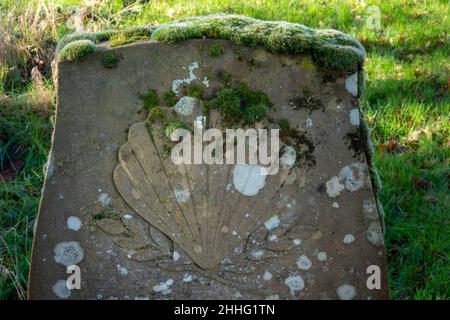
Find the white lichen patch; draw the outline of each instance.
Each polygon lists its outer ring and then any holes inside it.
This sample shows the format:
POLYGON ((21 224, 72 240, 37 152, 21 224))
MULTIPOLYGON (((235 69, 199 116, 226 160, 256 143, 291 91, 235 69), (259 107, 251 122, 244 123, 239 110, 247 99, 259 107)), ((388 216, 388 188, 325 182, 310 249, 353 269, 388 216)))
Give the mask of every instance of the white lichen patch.
POLYGON ((301 270, 308 270, 311 268, 312 264, 311 260, 305 255, 301 255, 297 260, 296 265, 297 263, 297 267, 301 270))
POLYGON ((338 202, 333 202, 332 205, 332 207, 337 209, 341 207, 340 206, 338 202))
POLYGON ((295 164, 296 158, 296 152, 294 148, 286 145, 287 146, 284 146, 282 150, 282 154, 280 158, 280 164, 283 166, 292 166, 295 164))
POLYGON ((356 295, 356 288, 353 286, 348 284, 344 284, 337 288, 336 292, 340 300, 349 300, 353 299, 356 295))
POLYGON ((367 170, 365 164, 361 162, 355 162, 350 165, 344 166, 340 171, 339 176, 333 176, 330 180, 326 182, 326 190, 328 195, 332 198, 339 196, 344 189, 351 192, 357 191, 364 187, 368 181, 367 170))
POLYGON ((184 116, 188 116, 192 114, 193 110, 197 107, 200 107, 201 105, 202 104, 200 100, 194 97, 187 96, 183 96, 185 97, 180 98, 176 104, 175 103, 174 109, 176 112, 184 116))
POLYGON ((264 168, 258 165, 254 164, 236 164, 233 169, 233 183, 236 190, 242 194, 246 196, 254 196, 265 186, 266 180, 267 175, 263 174, 264 168))
POLYGON ((342 168, 339 174, 339 178, 344 182, 345 187, 348 191, 353 192, 358 190, 364 187, 367 179, 366 172, 366 165, 360 162, 355 162, 350 165, 342 168))
POLYGON ((191 274, 184 274, 182 281, 185 282, 192 282, 193 278, 191 274))
POLYGON ((278 241, 278 236, 275 234, 271 234, 273 235, 270 235, 268 239, 270 240, 268 241, 274 242, 278 241))
POLYGON ((311 128, 313 125, 312 119, 308 118, 306 120, 306 128, 311 128))
POLYGON ((378 213, 377 209, 376 200, 373 198, 369 199, 367 199, 363 201, 362 209, 363 213, 366 218, 374 220, 378 218, 378 213))
POLYGON ((347 77, 345 81, 345 87, 348 92, 353 96, 356 97, 358 94, 358 73, 355 73, 350 76, 347 77))
POLYGON ((264 275, 263 276, 263 280, 268 281, 270 281, 272 279, 272 275, 269 271, 265 271, 264 275))
POLYGON ((289 287, 291 295, 295 295, 298 291, 300 291, 304 289, 305 285, 303 278, 299 275, 290 275, 289 277, 285 279, 284 283, 289 287))
POLYGON ((175 94, 179 94, 179 90, 178 92, 179 87, 183 84, 188 84, 197 79, 197 78, 194 72, 199 67, 199 63, 195 61, 188 66, 189 73, 188 77, 180 79, 176 79, 172 81, 172 84, 171 89, 175 94))
POLYGON ((351 234, 347 234, 344 236, 343 243, 348 244, 350 244, 354 242, 355 241, 355 237, 351 234))
POLYGON ((98 196, 98 201, 102 207, 106 207, 110 205, 112 201, 111 197, 106 193, 102 192, 104 193, 100 193, 99 198, 98 196))
POLYGON ((322 262, 326 261, 327 259, 327 253, 325 252, 319 252, 317 255, 317 259, 322 262))
POLYGON ((374 221, 370 223, 370 224, 367 231, 367 240, 376 246, 379 246, 383 244, 383 240, 382 231, 380 225, 378 221, 374 221))
POLYGON ((190 194, 188 190, 178 189, 174 189, 174 193, 177 200, 181 205, 181 203, 185 203, 189 200, 190 194))
POLYGON ((294 239, 292 240, 294 245, 295 246, 299 246, 300 245, 302 241, 299 239, 294 239))
POLYGON ((229 228, 225 225, 223 225, 221 229, 221 232, 224 233, 228 233, 229 232, 229 228))
POLYGON ((172 285, 174 281, 173 279, 169 279, 165 281, 160 283, 157 285, 153 286, 153 291, 157 293, 161 293, 162 295, 166 295, 171 293, 171 285, 172 285))
POLYGON ((116 266, 118 273, 119 271, 119 274, 123 276, 127 276, 128 275, 128 271, 127 268, 126 268, 123 266, 119 264, 116 266))
POLYGON ((54 249, 54 258, 55 262, 63 265, 67 267, 71 265, 75 265, 83 260, 84 252, 79 243, 74 241, 68 242, 62 242, 56 245, 54 249))
POLYGON ((339 178, 337 176, 333 176, 330 180, 326 182, 326 191, 329 197, 334 198, 335 198, 341 194, 341 190, 342 192, 345 188, 345 186, 341 183, 339 178))
POLYGON ((172 256, 174 262, 175 260, 175 262, 179 260, 181 256, 180 255, 177 251, 173 251, 173 255, 172 256))
POLYGON ((204 77, 202 82, 205 87, 208 88, 210 84, 209 81, 209 80, 206 76, 204 77))
POLYGON ((279 226, 280 222, 278 215, 274 215, 264 223, 265 228, 269 231, 270 231, 279 226))
POLYGON ((359 109, 357 108, 353 108, 350 112, 349 114, 350 122, 353 126, 359 126, 360 124, 360 118, 359 109))
POLYGON ((74 216, 70 216, 67 220, 67 227, 71 230, 76 231, 80 230, 81 226, 82 226, 82 222, 81 221, 78 217, 74 216))
POLYGON ((263 258, 265 254, 264 250, 255 250, 250 253, 251 258, 256 259, 254 260, 259 260, 263 258))
POLYGON ((71 294, 71 290, 67 287, 66 280, 59 280, 52 286, 52 290, 55 295, 59 298, 61 299, 65 299, 69 298, 71 294))

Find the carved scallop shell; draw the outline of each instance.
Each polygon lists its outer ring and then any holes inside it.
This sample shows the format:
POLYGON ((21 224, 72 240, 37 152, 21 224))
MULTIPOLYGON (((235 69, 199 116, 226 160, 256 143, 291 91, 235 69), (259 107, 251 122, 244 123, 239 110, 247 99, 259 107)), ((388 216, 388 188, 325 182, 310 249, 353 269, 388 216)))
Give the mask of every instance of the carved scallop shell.
MULTIPOLYGON (((166 235, 182 249, 201 269, 216 269, 227 254, 232 254, 235 248, 240 246, 245 247, 251 233, 264 225, 269 230, 276 227, 279 222, 277 214, 281 209, 276 206, 281 194, 295 195, 296 188, 293 184, 298 173, 290 159, 283 164, 283 153, 279 172, 275 175, 262 175, 258 165, 240 164, 233 165, 183 164, 175 165, 170 158, 164 156, 167 140, 162 136, 163 128, 158 122, 150 125, 144 121, 131 126, 128 133, 128 141, 119 148, 119 163, 114 170, 114 181, 119 192, 128 205, 142 218, 166 235)), ((209 127, 224 129, 220 116, 213 110, 208 115, 209 127)), ((188 123, 203 115, 199 106, 189 116, 179 115, 177 116, 188 123)), ((292 154, 292 148, 283 148, 292 154)), ((166 110, 166 115, 173 112, 166 110)))

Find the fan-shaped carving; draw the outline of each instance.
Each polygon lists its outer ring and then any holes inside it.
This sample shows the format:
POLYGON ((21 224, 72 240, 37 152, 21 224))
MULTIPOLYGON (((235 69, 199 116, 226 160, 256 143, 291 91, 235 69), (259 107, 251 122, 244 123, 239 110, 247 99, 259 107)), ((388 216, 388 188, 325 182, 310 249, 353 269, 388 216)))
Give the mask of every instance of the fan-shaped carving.
MULTIPOLYGON (((137 214, 172 240, 202 269, 215 269, 226 255, 232 253, 235 248, 246 243, 250 234, 275 215, 279 209, 276 205, 280 193, 293 194, 296 188, 292 184, 292 175, 296 175, 296 170, 291 166, 281 166, 278 174, 266 176, 264 186, 253 196, 244 195, 236 189, 234 183, 235 165, 180 164, 175 166, 170 157, 164 156, 167 140, 160 133, 164 131, 161 123, 148 124, 144 121, 131 126, 128 135, 128 141, 119 148, 119 162, 114 172, 114 180, 117 188, 122 197, 137 214)), ((209 127, 224 128, 220 118, 210 114, 209 127)), ((253 182, 251 173, 240 178, 240 189, 253 182)))

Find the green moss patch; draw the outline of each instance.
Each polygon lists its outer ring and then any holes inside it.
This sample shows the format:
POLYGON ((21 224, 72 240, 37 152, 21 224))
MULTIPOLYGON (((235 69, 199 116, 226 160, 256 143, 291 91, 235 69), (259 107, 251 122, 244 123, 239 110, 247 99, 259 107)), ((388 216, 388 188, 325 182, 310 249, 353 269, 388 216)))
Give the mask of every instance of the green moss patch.
POLYGON ((169 119, 163 122, 163 128, 164 136, 168 138, 169 138, 172 133, 176 130, 179 129, 183 129, 190 130, 190 126, 179 119, 175 118, 176 119, 169 119))
POLYGON ((94 52, 95 52, 96 48, 95 44, 90 40, 77 40, 68 44, 60 51, 59 56, 62 61, 68 61, 70 62, 79 61, 83 59, 94 52))
POLYGON ((159 107, 153 107, 149 112, 148 118, 147 119, 147 123, 149 124, 153 124, 158 121, 161 121, 166 119, 166 115, 164 111, 164 110, 159 107))
POLYGON ((163 98, 164 100, 165 105, 168 107, 173 107, 176 103, 178 100, 178 99, 175 93, 171 90, 170 90, 165 93, 163 98))
POLYGON ((224 54, 224 50, 221 45, 215 44, 211 46, 208 52, 209 56, 213 57, 214 58, 221 56, 224 54))
POLYGON ((103 55, 102 62, 103 66, 107 68, 113 68, 116 66, 120 59, 121 58, 112 53, 107 53, 103 55))
POLYGON ((119 46, 135 42, 135 41, 146 40, 150 39, 153 29, 143 26, 145 27, 136 27, 125 29, 111 36, 110 41, 110 46, 112 47, 119 46))
POLYGON ((262 46, 270 52, 292 54, 311 54, 315 64, 321 67, 353 72, 365 62, 365 51, 361 44, 351 36, 335 30, 315 30, 300 24, 278 21, 263 21, 239 15, 227 15, 219 14, 200 17, 195 17, 172 22, 160 26, 152 33, 152 39, 172 43, 193 39, 201 39, 206 38, 231 40, 234 44, 251 47, 262 46))
POLYGON ((219 109, 223 115, 225 121, 231 124, 238 124, 242 122, 245 124, 253 124, 266 118, 268 111, 272 104, 266 94, 261 91, 251 91, 245 83, 238 83, 231 87, 227 87, 218 92, 215 98, 205 102, 205 107, 208 109, 219 109))
POLYGON ((194 97, 200 99, 202 99, 204 92, 204 91, 202 87, 198 85, 190 85, 182 89, 182 94, 186 96, 194 97))
POLYGON ((57 54, 61 54, 60 53, 65 46, 73 42, 80 40, 89 40, 95 44, 105 41, 109 40, 113 35, 118 32, 114 30, 106 30, 99 32, 76 32, 66 35, 59 41, 55 50, 57 54))
MULTIPOLYGON (((323 68, 351 72, 355 72, 364 62, 366 56, 365 51, 361 44, 351 36, 335 30, 316 30, 300 24, 278 21, 265 21, 239 15, 217 14, 190 18, 163 24, 154 30, 149 27, 138 27, 117 31, 110 30, 94 33, 87 32, 69 34, 62 38, 57 47, 57 54, 69 43, 79 40, 91 40, 94 44, 110 40, 112 46, 124 45, 135 41, 149 39, 171 43, 175 43, 192 39, 221 39, 228 40, 239 46, 245 46, 252 47, 261 46, 273 53, 292 54, 310 54, 315 65, 323 68)), ((215 57, 222 53, 218 45, 210 49, 210 55, 215 57)))
POLYGON ((159 98, 157 93, 156 90, 151 89, 145 93, 140 95, 140 97, 143 102, 143 107, 146 111, 150 111, 153 108, 159 105, 159 98))

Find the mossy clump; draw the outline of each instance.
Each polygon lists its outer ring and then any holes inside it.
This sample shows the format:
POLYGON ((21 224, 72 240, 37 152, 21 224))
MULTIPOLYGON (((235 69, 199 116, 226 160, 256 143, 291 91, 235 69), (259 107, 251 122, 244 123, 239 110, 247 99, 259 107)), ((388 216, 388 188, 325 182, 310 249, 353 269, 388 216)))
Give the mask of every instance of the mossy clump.
POLYGON ((147 111, 149 112, 151 109, 159 105, 159 98, 157 93, 156 90, 150 89, 145 93, 140 96, 140 97, 143 102, 143 108, 147 111))
POLYGON ((75 41, 82 40, 89 40, 96 44, 105 41, 109 40, 113 35, 118 32, 114 30, 106 30, 98 32, 76 32, 68 34, 61 38, 57 45, 55 50, 58 55, 64 47, 69 44, 75 41))
POLYGON ((158 121, 162 121, 166 119, 166 115, 163 109, 159 107, 153 107, 149 112, 149 114, 147 118, 147 123, 149 124, 153 124, 157 122, 158 121))
POLYGON ((170 115, 170 112, 158 106, 151 109, 145 123, 148 131, 153 140, 156 134, 162 141, 162 144, 160 152, 162 157, 166 158, 170 155, 172 148, 176 145, 176 141, 172 141, 171 136, 174 131, 178 129, 185 129, 191 132, 193 132, 189 125, 178 118, 170 115))
POLYGON ((83 59, 89 55, 95 52, 97 46, 90 40, 77 40, 70 43, 65 46, 59 53, 59 59, 62 61, 68 61, 70 62, 79 61, 83 59))
POLYGON ((165 93, 163 98, 164 100, 165 105, 168 107, 173 107, 176 103, 178 100, 176 94, 171 90, 170 90, 165 93))
POLYGON ((99 212, 95 213, 92 217, 93 220, 98 221, 107 218, 113 218, 117 216, 117 211, 110 205, 108 205, 100 210, 99 212))
POLYGON ((110 38, 110 46, 113 47, 128 44, 137 41, 142 40, 146 40, 150 39, 153 29, 144 25, 143 27, 138 27, 128 28, 118 32, 110 38))
POLYGON ((227 87, 218 92, 215 98, 205 102, 205 107, 208 109, 217 109, 221 111, 225 121, 231 124, 238 124, 242 122, 248 125, 262 120, 266 118, 268 111, 272 104, 266 94, 261 91, 251 91, 245 83, 238 83, 231 87, 227 87))
POLYGON ((355 38, 335 30, 315 30, 300 24, 278 21, 263 21, 240 15, 217 14, 208 16, 188 18, 161 25, 152 33, 152 39, 172 43, 193 39, 201 39, 206 38, 231 40, 234 44, 252 47, 261 46, 271 52, 290 54, 311 54, 315 64, 322 67, 352 72, 356 71, 364 62, 366 56, 364 48, 355 38))
POLYGON ((310 54, 315 65, 323 68, 344 71, 348 73, 357 71, 363 65, 366 55, 363 46, 353 37, 335 30, 315 30, 300 24, 278 21, 263 21, 240 15, 226 14, 215 14, 206 16, 194 17, 162 24, 155 30, 148 26, 131 28, 119 31, 109 30, 98 32, 91 32, 75 33, 64 36, 58 44, 56 50, 58 54, 65 46, 74 41, 81 40, 89 40, 96 44, 105 41, 111 40, 111 46, 118 46, 141 40, 151 39, 170 43, 174 43, 192 39, 205 39, 203 38, 228 40, 239 46, 253 47, 260 46, 273 53, 290 54, 310 54))
POLYGON ((293 108, 297 110, 300 109, 308 109, 310 114, 311 113, 316 110, 320 110, 325 111, 325 107, 321 100, 315 97, 309 90, 310 89, 305 88, 302 95, 298 95, 293 97, 290 99, 290 103, 293 107, 293 108))
POLYGON ((176 119, 168 119, 164 121, 163 126, 163 132, 165 137, 168 138, 169 138, 172 133, 176 130, 179 129, 183 129, 190 130, 189 125, 185 123, 179 119, 175 118, 176 119))
POLYGON ((288 132, 290 129, 290 125, 288 120, 286 119, 279 119, 281 120, 277 120, 276 123, 280 127, 280 131, 283 132, 288 132))
POLYGON ((113 68, 116 66, 120 59, 118 56, 112 53, 107 53, 103 55, 102 62, 103 66, 107 68, 113 68))
POLYGON ((213 58, 216 58, 223 55, 224 54, 224 50, 221 45, 215 44, 211 46, 208 52, 209 56, 213 58))
POLYGON ((190 85, 182 90, 184 95, 187 96, 194 97, 200 99, 202 99, 204 92, 203 88, 201 86, 197 85, 190 85))

